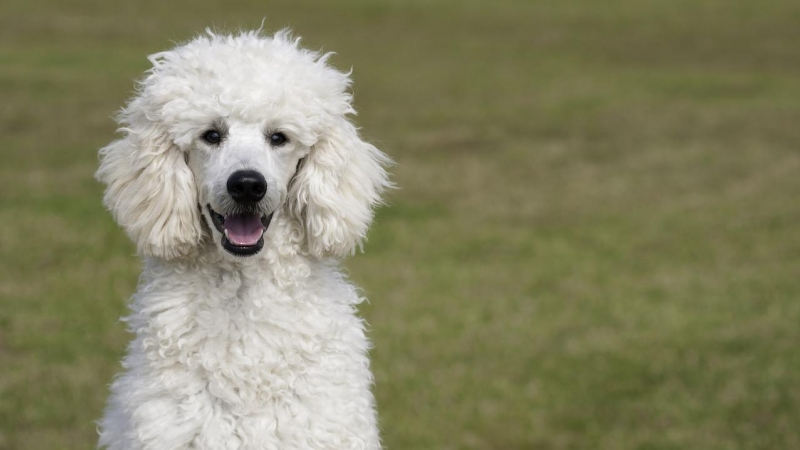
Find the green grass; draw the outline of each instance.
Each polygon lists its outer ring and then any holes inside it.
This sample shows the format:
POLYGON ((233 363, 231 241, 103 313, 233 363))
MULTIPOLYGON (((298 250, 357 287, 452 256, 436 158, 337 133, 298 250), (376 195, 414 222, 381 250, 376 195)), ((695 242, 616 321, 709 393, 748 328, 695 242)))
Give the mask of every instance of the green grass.
POLYGON ((259 26, 274 30, 290 24, 310 47, 337 51, 335 65, 354 68, 356 102, 363 133, 395 158, 394 177, 400 187, 379 212, 365 252, 346 264, 372 301, 363 307, 375 346, 372 355, 384 440, 388 449, 800 449, 800 44, 800 3, 789 0, 735 2, 718 0, 498 1, 415 0, 130 2, 7 0, 0 7, 0 315, 0 450, 91 448, 109 384, 129 338, 120 322, 140 268, 129 242, 101 206, 101 187, 92 179, 97 149, 114 138, 112 115, 131 93, 133 82, 148 66, 145 56, 187 39, 210 24, 222 29, 259 26))

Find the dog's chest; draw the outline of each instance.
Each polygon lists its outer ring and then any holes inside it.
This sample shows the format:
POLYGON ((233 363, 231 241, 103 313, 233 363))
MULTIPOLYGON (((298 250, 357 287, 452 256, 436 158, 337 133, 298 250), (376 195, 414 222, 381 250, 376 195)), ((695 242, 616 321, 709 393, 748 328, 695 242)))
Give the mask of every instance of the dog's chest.
POLYGON ((134 436, 143 442, 173 442, 167 448, 228 449, 325 449, 329 448, 374 449, 379 447, 364 329, 354 310, 359 298, 355 289, 333 270, 310 271, 296 283, 281 283, 261 279, 248 283, 241 274, 218 272, 204 273, 154 266, 147 268, 131 306, 132 313, 127 320, 136 337, 124 362, 126 371, 114 381, 101 441, 112 442, 134 436))
POLYGON ((356 318, 351 299, 341 299, 342 292, 282 291, 271 285, 246 285, 229 283, 197 285, 191 294, 150 316, 146 322, 150 338, 143 341, 149 359, 157 361, 181 376, 171 377, 177 390, 192 389, 214 399, 222 408, 238 415, 257 414, 287 405, 294 405, 317 402, 323 397, 336 402, 336 396, 350 396, 342 386, 353 385, 353 380, 370 376, 360 372, 367 366, 366 353, 367 345, 361 321, 356 318))

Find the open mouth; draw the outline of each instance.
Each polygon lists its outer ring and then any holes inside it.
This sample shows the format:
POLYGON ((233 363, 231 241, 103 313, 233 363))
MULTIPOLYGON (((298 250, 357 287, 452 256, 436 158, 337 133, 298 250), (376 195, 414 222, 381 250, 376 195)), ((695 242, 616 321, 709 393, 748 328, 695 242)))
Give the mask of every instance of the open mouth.
POLYGON ((207 207, 211 217, 214 226, 222 235, 221 243, 224 249, 233 254, 239 256, 250 256, 256 254, 262 249, 264 244, 263 235, 266 229, 269 227, 273 214, 266 215, 258 213, 240 213, 224 216, 213 210, 209 204, 207 207))

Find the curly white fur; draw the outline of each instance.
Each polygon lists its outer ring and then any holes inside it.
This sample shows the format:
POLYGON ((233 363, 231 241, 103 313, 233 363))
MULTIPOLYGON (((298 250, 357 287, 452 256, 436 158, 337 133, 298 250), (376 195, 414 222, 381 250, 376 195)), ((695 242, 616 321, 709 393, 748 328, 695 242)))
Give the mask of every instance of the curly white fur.
POLYGON ((356 305, 363 300, 338 269, 338 260, 360 247, 383 189, 390 185, 384 168, 390 161, 375 147, 362 141, 346 116, 352 113, 349 75, 326 65, 327 56, 301 49, 286 31, 267 38, 254 32, 229 37, 209 33, 175 49, 151 56, 152 66, 138 92, 119 117, 123 138, 103 148, 97 178, 107 185, 104 201, 146 261, 127 322, 135 337, 123 362, 124 371, 112 383, 110 400, 100 426, 100 446, 114 450, 153 449, 380 449, 363 322, 356 315, 356 305), (274 217, 263 235, 263 249, 248 258, 230 254, 220 243, 223 237, 212 223, 209 208, 230 208, 223 183, 232 171, 251 168, 263 173, 269 187, 261 206, 274 217), (225 127, 226 140, 215 146, 201 140, 204 132, 213 126, 225 127), (288 144, 273 148, 263 137, 278 129, 288 137, 288 144))

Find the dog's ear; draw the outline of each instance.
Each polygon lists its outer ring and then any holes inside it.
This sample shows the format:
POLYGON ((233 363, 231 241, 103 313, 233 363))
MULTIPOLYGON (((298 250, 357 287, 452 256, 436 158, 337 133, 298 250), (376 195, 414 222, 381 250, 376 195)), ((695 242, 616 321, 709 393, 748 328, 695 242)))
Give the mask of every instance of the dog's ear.
POLYGON ((126 133, 125 137, 112 143, 100 150, 100 166, 96 174, 97 179, 106 184, 104 203, 135 244, 141 255, 169 259, 187 255, 199 242, 203 233, 194 177, 185 160, 185 155, 156 124, 148 124, 140 127, 133 126, 120 130, 126 133))
POLYGON ((301 162, 289 190, 288 210, 303 224, 309 252, 316 257, 332 256, 338 258, 351 255, 361 246, 373 217, 373 209, 381 200, 381 193, 391 185, 384 167, 391 163, 390 159, 374 146, 360 139, 356 127, 344 117, 339 117, 333 127, 312 147, 308 156, 301 162))

